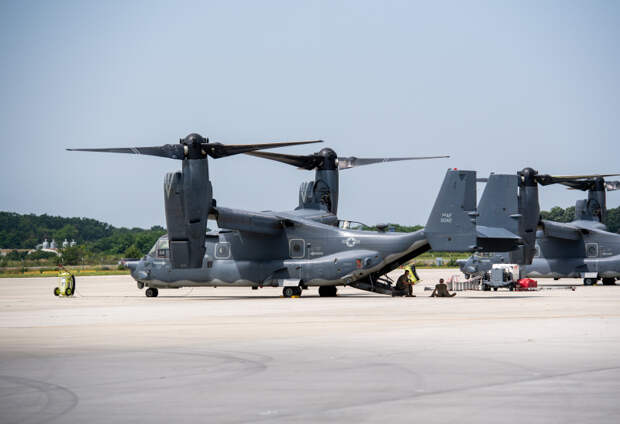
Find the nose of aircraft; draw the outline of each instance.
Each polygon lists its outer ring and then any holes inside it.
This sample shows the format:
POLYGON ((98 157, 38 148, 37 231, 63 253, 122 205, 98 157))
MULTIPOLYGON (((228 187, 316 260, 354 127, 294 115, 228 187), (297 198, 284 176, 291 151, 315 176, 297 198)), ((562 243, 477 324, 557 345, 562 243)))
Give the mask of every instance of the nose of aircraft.
POLYGON ((463 267, 464 272, 471 274, 475 273, 476 272, 476 268, 472 266, 467 266, 463 267))
POLYGON ((470 259, 459 259, 458 258, 457 263, 462 272, 466 273, 471 274, 476 272, 476 267, 475 267, 470 259))
POLYGON ((144 266, 140 263, 143 261, 126 261, 125 264, 131 271, 131 276, 137 281, 144 280, 148 278, 149 274, 144 268, 144 266))
POLYGON ((137 269, 139 262, 140 261, 125 261, 124 263, 132 272, 137 269))

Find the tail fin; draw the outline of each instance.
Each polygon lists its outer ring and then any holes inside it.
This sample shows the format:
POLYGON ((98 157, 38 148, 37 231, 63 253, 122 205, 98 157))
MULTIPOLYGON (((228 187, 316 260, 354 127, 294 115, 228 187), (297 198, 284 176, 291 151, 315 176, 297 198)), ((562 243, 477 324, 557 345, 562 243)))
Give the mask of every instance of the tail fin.
POLYGON ((491 174, 488 179, 486 186, 478 206, 478 217, 477 221, 478 237, 478 247, 485 251, 499 252, 512 250, 522 244, 519 235, 519 223, 521 216, 519 212, 519 203, 518 192, 519 184, 517 175, 491 174))
POLYGON ((436 251, 511 251, 521 245, 522 241, 518 234, 519 227, 518 198, 518 176, 491 174, 482 197, 478 210, 476 210, 476 171, 448 170, 424 231, 431 248, 436 251))
POLYGON ((476 221, 476 171, 470 171, 448 170, 435 203, 424 230, 426 238, 434 251, 471 251, 477 248, 476 221))

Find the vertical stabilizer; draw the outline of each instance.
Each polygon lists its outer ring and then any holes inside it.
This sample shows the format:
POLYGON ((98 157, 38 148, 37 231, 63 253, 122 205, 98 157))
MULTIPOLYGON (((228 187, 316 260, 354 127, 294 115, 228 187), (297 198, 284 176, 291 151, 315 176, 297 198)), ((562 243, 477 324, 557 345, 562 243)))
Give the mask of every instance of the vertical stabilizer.
POLYGON ((462 171, 449 169, 447 172, 424 231, 425 235, 433 250, 440 251, 473 251, 476 247, 476 171, 462 171))
POLYGON ((497 174, 491 174, 488 179, 478 207, 477 227, 478 231, 478 246, 480 250, 489 251, 505 251, 513 249, 521 241, 518 235, 522 216, 519 211, 519 199, 518 195, 519 179, 517 175, 497 174))

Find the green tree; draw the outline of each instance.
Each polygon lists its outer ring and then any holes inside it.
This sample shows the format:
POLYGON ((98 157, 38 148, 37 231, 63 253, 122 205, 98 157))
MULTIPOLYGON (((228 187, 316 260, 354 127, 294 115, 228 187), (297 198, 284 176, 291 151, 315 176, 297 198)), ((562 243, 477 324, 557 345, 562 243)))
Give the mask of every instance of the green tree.
POLYGON ((54 237, 58 243, 62 243, 65 239, 69 241, 79 238, 79 233, 76 227, 70 224, 66 224, 60 229, 54 232, 54 237))
POLYGON ((136 259, 142 257, 140 250, 135 244, 133 244, 125 250, 124 254, 124 258, 128 258, 136 259))
POLYGON ((37 250, 27 256, 27 259, 35 260, 56 258, 59 256, 58 255, 52 252, 37 250))
POLYGON ((71 247, 67 247, 60 250, 62 255, 61 258, 63 264, 68 265, 77 265, 81 263, 84 256, 84 250, 82 246, 75 246, 71 247))
POLYGON ((540 214, 541 219, 559 222, 564 222, 564 223, 573 221, 575 218, 575 208, 574 206, 564 209, 560 207, 556 206, 549 211, 541 211, 540 214))
POLYGON ((620 207, 618 207, 613 209, 609 209, 608 212, 606 222, 605 222, 607 226, 609 231, 614 232, 620 232, 620 207))
POLYGON ((16 250, 11 250, 6 256, 7 260, 18 261, 22 260, 26 257, 27 253, 28 252, 20 252, 16 250))

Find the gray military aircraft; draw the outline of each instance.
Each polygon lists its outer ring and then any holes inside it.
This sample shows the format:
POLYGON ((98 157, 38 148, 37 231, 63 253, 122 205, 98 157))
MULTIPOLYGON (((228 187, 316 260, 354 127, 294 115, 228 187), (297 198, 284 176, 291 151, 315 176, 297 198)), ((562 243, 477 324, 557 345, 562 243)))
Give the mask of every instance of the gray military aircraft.
POLYGON ((529 167, 519 173, 520 183, 529 185, 529 202, 535 205, 529 208, 531 221, 538 221, 536 236, 531 257, 525 257, 519 252, 504 252, 488 255, 473 255, 466 260, 459 262, 460 269, 467 277, 485 274, 495 263, 514 263, 521 264, 520 273, 522 277, 571 278, 584 278, 584 285, 591 285, 601 278, 604 285, 613 285, 620 276, 620 234, 608 232, 604 224, 607 212, 606 203, 606 190, 610 191, 620 189, 620 181, 604 181, 605 177, 615 176, 619 174, 562 176, 541 175, 529 167), (570 188, 588 192, 588 199, 577 200, 575 210, 575 220, 569 223, 561 223, 540 219, 538 201, 537 185, 562 184, 570 188))
POLYGON ((309 286, 319 286, 319 296, 336 296, 337 286, 347 285, 388 295, 392 290, 383 278, 389 272, 431 248, 444 251, 510 251, 523 244, 523 234, 506 230, 515 220, 507 215, 495 214, 492 222, 476 212, 476 175, 474 171, 448 170, 425 229, 411 233, 391 233, 340 228, 335 212, 337 207, 337 163, 355 164, 354 158, 338 159, 331 149, 324 149, 316 155, 317 178, 310 188, 301 191, 312 196, 303 199, 303 207, 287 212, 254 212, 221 207, 214 201, 208 171, 208 156, 215 158, 262 149, 300 143, 284 143, 234 146, 213 143, 197 134, 190 134, 175 145, 155 147, 100 149, 69 149, 99 152, 131 153, 164 157, 182 160, 182 171, 166 174, 164 185, 164 202, 168 234, 157 241, 150 253, 140 260, 127 263, 139 288, 147 287, 146 296, 158 296, 158 289, 203 286, 282 287, 284 297, 299 295, 309 286), (216 220, 220 230, 206 232, 207 218, 216 220), (319 186, 326 181, 327 188, 319 186))

